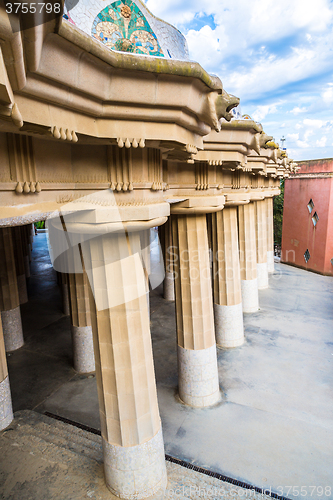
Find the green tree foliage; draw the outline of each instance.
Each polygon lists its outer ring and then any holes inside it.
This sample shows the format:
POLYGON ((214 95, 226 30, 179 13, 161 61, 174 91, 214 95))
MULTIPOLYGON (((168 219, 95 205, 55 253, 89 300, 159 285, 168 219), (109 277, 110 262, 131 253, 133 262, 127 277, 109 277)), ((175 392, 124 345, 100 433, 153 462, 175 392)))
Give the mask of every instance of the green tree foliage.
POLYGON ((283 208, 284 200, 284 179, 282 179, 280 183, 281 194, 274 199, 273 209, 274 231, 274 243, 277 245, 281 245, 282 235, 283 208))

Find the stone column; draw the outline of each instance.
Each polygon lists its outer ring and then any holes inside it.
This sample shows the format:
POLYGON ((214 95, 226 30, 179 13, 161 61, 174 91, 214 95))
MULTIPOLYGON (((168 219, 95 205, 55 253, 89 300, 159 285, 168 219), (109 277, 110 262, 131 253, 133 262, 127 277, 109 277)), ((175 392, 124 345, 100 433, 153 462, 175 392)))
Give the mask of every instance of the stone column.
POLYGON ((15 264, 16 269, 17 281, 20 304, 28 303, 28 298, 26 280, 25 266, 22 236, 20 227, 11 227, 12 232, 13 244, 14 248, 15 264))
POLYGON ((31 228, 31 224, 27 224, 29 225, 25 225, 24 228, 26 232, 26 236, 28 245, 29 257, 29 261, 31 264, 32 256, 32 239, 31 228))
POLYGON ((209 252, 209 258, 211 269, 212 271, 213 269, 213 255, 212 257, 213 251, 213 229, 212 222, 214 214, 209 213, 209 214, 206 215, 207 225, 208 242, 209 252))
POLYGON ((256 217, 256 237, 257 259, 257 270, 258 288, 259 290, 268 288, 268 277, 267 254, 267 225, 266 204, 265 200, 255 201, 256 217))
POLYGON ((62 306, 63 314, 67 316, 70 315, 70 303, 69 298, 68 279, 68 275, 65 273, 61 273, 60 271, 59 276, 60 286, 61 290, 62 300, 62 306))
POLYGON ((0 231, 0 259, 1 263, 0 270, 0 306, 2 321, 4 340, 6 351, 13 351, 23 346, 24 342, 22 327, 19 296, 17 283, 15 263, 14 252, 11 228, 2 228, 0 231))
POLYGON ((237 207, 223 208, 223 210, 212 215, 212 235, 213 257, 213 280, 214 302, 215 332, 217 345, 226 348, 237 347, 244 343, 243 311, 242 306, 241 283, 238 240, 237 207))
POLYGON ((173 250, 174 252, 172 241, 172 230, 170 217, 167 222, 162 227, 164 231, 163 236, 163 243, 162 241, 165 270, 165 278, 163 284, 164 299, 171 301, 175 301, 175 288, 174 279, 173 256, 173 250))
POLYGON ((274 236, 273 213, 273 198, 265 198, 267 214, 267 257, 268 273, 274 273, 274 236))
POLYGON ((151 249, 150 243, 151 245, 150 234, 150 230, 145 230, 140 232, 140 236, 141 252, 144 274, 146 279, 148 292, 146 296, 148 303, 148 311, 150 306, 149 303, 149 278, 151 270, 151 257, 150 253, 151 249))
POLYGON ((9 426, 13 419, 13 414, 10 387, 8 374, 6 357, 2 326, 1 319, 0 320, 0 431, 4 430, 5 428, 9 426))
POLYGON ((33 250, 34 235, 35 237, 34 230, 34 224, 31 224, 30 227, 30 237, 31 247, 33 250))
POLYGON ((212 405, 219 401, 220 397, 214 324, 211 277, 206 217, 206 214, 195 215, 172 215, 172 225, 173 241, 176 256, 174 261, 175 283, 176 316, 177 324, 179 395, 182 401, 194 407, 204 407, 212 405))
POLYGON ((83 258, 90 285, 90 301, 96 365, 96 376, 99 400, 106 484, 113 494, 125 499, 144 498, 154 495, 160 488, 166 487, 166 472, 163 439, 159 413, 151 341, 148 305, 146 295, 148 291, 142 263, 140 240, 140 233, 111 233, 88 240, 82 246, 83 258))
POLYGON ((26 279, 30 277, 30 260, 29 247, 29 243, 25 226, 20 226, 21 237, 22 245, 24 260, 26 279))
POLYGON ((248 313, 257 311, 259 309, 258 290, 257 276, 256 245, 255 210, 254 203, 238 206, 239 249, 240 255, 241 288, 242 294, 243 312, 248 313))
POLYGON ((68 274, 68 283, 69 299, 70 305, 73 352, 74 369, 80 373, 89 373, 95 371, 95 363, 93 341, 93 336, 91 322, 89 295, 89 289, 86 274, 78 273, 76 274, 68 274))

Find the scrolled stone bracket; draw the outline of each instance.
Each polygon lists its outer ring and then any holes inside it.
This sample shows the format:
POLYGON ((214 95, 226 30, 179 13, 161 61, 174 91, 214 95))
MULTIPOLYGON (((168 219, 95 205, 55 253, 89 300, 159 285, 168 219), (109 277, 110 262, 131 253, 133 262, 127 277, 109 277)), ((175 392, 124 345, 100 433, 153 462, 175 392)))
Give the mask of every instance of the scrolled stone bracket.
POLYGON ((175 205, 171 205, 171 206, 170 210, 172 215, 195 215, 206 214, 215 213, 219 211, 224 210, 223 209, 225 205, 223 204, 224 205, 205 207, 192 207, 186 208, 182 207, 178 207, 175 205))
POLYGON ((112 182, 110 185, 110 189, 113 191, 122 192, 120 191, 126 192, 130 192, 134 190, 134 187, 132 182, 116 182, 118 183, 112 182))
POLYGON ((210 184, 197 184, 196 186, 196 190, 208 190, 210 186, 208 185, 210 184))
POLYGON ((27 182, 18 182, 15 189, 16 193, 19 194, 40 193, 42 190, 41 186, 39 182, 29 182, 25 181, 27 182))
POLYGON ((66 141, 76 143, 78 142, 78 137, 75 131, 72 131, 67 128, 59 127, 55 126, 51 128, 51 132, 54 138, 60 140, 60 139, 66 141))
MULTIPOLYGON (((81 222, 69 223, 66 222, 66 231, 69 232, 83 234, 100 235, 109 233, 132 232, 140 231, 163 225, 167 222, 168 216, 163 217, 158 217, 153 219, 147 220, 117 222, 113 222, 100 224, 90 224, 81 222)), ((52 226, 59 230, 63 230, 62 223, 58 220, 50 220, 52 226)))
POLYGON ((153 191, 165 190, 164 185, 162 182, 155 182, 155 180, 152 184, 151 189, 153 191))
POLYGON ((190 153, 191 154, 197 154, 198 152, 198 148, 197 150, 196 146, 189 144, 187 144, 186 147, 186 152, 190 153))
POLYGON ((210 166, 221 166, 223 165, 223 161, 221 160, 209 160, 208 163, 210 166))
POLYGON ((129 149, 129 148, 133 147, 134 149, 141 148, 145 148, 145 141, 143 138, 139 139, 134 138, 132 139, 127 138, 123 139, 124 138, 119 138, 118 137, 117 142, 119 148, 123 148, 124 147, 129 149))

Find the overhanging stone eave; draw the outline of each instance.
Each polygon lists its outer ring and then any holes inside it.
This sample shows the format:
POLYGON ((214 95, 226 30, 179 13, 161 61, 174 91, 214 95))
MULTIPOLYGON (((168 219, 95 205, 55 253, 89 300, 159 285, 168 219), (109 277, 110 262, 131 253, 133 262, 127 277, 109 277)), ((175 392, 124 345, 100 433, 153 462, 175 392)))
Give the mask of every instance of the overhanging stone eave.
POLYGON ((141 71, 151 73, 170 75, 174 75, 199 79, 210 89, 222 93, 223 88, 221 80, 217 77, 209 74, 203 69, 199 63, 193 61, 177 60, 173 60, 148 56, 141 56, 120 52, 113 51, 107 48, 79 29, 62 19, 57 32, 60 36, 105 62, 110 66, 120 69, 126 69, 132 71, 141 71))
MULTIPOLYGON (((203 148, 203 136, 207 131, 208 125, 203 122, 197 121, 191 116, 185 113, 181 109, 173 110, 164 110, 155 109, 153 114, 140 117, 135 115, 133 107, 132 113, 126 118, 126 114, 122 117, 116 116, 90 116, 82 111, 69 109, 29 94, 17 93, 16 98, 24 123, 21 132, 42 138, 53 139, 52 130, 56 127, 74 131, 83 138, 83 143, 98 143, 102 140, 113 144, 121 137, 125 143, 126 138, 148 141, 161 141, 174 142, 184 146, 190 144, 200 149, 203 148), (29 123, 31 129, 29 133, 29 123), (36 129, 34 134, 34 125, 36 129)), ((13 131, 13 126, 5 121, 2 125, 2 131, 13 131)), ((16 133, 20 131, 16 129, 16 133)))
MULTIPOLYGON (((30 35, 20 37, 21 45, 13 54, 6 53, 5 62, 9 74, 15 66, 15 75, 10 78, 13 86, 15 103, 24 95, 48 104, 57 104, 64 114, 68 110, 90 115, 97 119, 105 118, 112 108, 118 118, 137 121, 138 115, 146 113, 148 121, 154 122, 154 113, 159 116, 169 112, 169 118, 161 120, 177 123, 177 118, 173 114, 173 110, 182 115, 180 125, 202 136, 207 135, 213 127, 217 130, 219 120, 227 111, 230 98, 223 90, 221 81, 216 77, 212 77, 197 63, 134 55, 112 51, 76 28, 61 20, 59 28, 52 24, 44 27, 42 31, 36 30, 30 35), (104 78, 104 83, 100 85, 100 77, 104 78), (18 74, 22 74, 18 85, 18 74)), ((35 122, 23 116, 23 121, 35 122)))
POLYGON ((194 160, 202 161, 206 161, 210 163, 213 162, 229 162, 242 163, 246 162, 247 152, 246 148, 238 147, 238 148, 227 150, 229 149, 213 151, 209 150, 199 151, 194 160))
POLYGON ((252 120, 238 120, 234 119, 229 122, 225 120, 221 120, 221 132, 225 129, 230 130, 228 129, 239 130, 245 131, 244 130, 252 131, 252 133, 260 133, 264 130, 263 129, 261 124, 252 120))

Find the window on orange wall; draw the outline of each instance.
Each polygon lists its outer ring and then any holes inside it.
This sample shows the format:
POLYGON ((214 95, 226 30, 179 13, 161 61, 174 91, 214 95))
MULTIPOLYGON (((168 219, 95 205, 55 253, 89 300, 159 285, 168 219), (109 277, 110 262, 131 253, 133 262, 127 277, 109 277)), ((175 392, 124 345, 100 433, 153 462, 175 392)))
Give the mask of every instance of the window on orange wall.
POLYGON ((312 217, 312 221, 314 226, 316 226, 319 220, 319 217, 316 211, 312 217))
POLYGON ((314 207, 314 203, 312 199, 313 198, 311 198, 307 205, 307 207, 309 211, 310 215, 311 214, 314 207))

